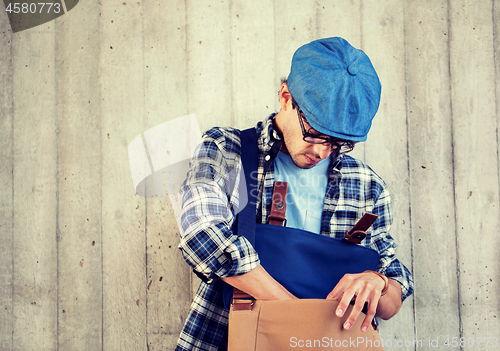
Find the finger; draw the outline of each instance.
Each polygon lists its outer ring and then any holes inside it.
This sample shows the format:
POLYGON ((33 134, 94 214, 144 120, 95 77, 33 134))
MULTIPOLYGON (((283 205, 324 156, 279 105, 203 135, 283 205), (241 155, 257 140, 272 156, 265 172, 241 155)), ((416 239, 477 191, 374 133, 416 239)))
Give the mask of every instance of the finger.
POLYGON ((326 298, 329 299, 333 299, 338 300, 342 297, 344 290, 348 285, 349 278, 348 276, 350 275, 344 275, 337 284, 332 291, 328 294, 326 298))
POLYGON ((353 298, 356 296, 356 292, 355 288, 351 286, 343 292, 343 294, 339 303, 336 310, 336 315, 341 318, 344 314, 353 298))
POLYGON ((327 295, 326 299, 333 299, 335 300, 339 298, 339 296, 337 295, 339 295, 338 291, 339 291, 338 285, 327 295))
POLYGON ((371 325, 376 312, 377 312, 377 308, 380 297, 379 295, 375 295, 372 300, 368 302, 368 310, 366 314, 366 316, 361 325, 361 331, 363 332, 367 331, 370 326, 371 325))
POLYGON ((368 298, 370 293, 369 290, 364 289, 356 298, 356 300, 352 310, 349 316, 345 322, 344 325, 344 329, 349 330, 356 321, 362 310, 364 306, 364 305, 368 298))

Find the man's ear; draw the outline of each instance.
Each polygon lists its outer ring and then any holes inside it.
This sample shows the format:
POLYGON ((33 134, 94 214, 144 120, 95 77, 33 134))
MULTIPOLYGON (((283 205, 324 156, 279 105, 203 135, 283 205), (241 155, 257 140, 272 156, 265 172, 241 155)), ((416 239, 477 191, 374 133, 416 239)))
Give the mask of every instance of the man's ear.
POLYGON ((279 98, 281 107, 282 110, 286 111, 290 109, 293 109, 292 104, 292 98, 291 94, 288 89, 287 83, 283 83, 280 90, 279 94, 279 98))

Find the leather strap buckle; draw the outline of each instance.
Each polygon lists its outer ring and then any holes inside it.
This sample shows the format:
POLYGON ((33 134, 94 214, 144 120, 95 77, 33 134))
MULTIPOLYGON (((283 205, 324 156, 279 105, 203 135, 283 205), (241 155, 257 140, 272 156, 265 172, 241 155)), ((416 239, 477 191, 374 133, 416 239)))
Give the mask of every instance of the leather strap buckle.
POLYGON ((233 311, 247 311, 252 310, 252 308, 254 304, 254 300, 241 300, 233 299, 232 305, 233 309, 233 311))
POLYGON ((362 240, 366 238, 366 230, 374 223, 378 216, 374 214, 366 212, 359 221, 355 224, 353 228, 346 233, 343 240, 357 244, 360 244, 362 240))
POLYGON ((251 310, 254 303, 254 298, 250 295, 245 292, 234 287, 233 288, 233 296, 231 305, 233 306, 233 310, 237 311, 244 310, 251 310))
POLYGON ((283 226, 284 221, 286 221, 286 200, 288 185, 288 183, 286 182, 275 181, 273 191, 271 210, 269 224, 274 225, 283 226))

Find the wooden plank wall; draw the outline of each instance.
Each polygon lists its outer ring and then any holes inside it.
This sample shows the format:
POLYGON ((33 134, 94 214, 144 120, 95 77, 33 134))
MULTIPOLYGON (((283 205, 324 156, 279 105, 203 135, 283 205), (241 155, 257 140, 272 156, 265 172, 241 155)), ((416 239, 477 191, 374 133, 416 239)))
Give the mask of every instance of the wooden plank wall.
POLYGON ((369 163, 387 181, 395 207, 392 233, 399 245, 399 256, 414 274, 415 292, 395 318, 381 323, 381 338, 402 350, 432 349, 491 350, 480 337, 500 337, 499 292, 500 205, 499 194, 499 122, 500 4, 494 0, 402 1, 272 1, 114 0, 108 1, 81 1, 72 11, 52 22, 14 34, 3 11, 0 20, 0 350, 173 350, 197 283, 177 249, 178 230, 169 199, 144 199, 134 193, 126 148, 133 138, 161 123, 194 112, 202 131, 214 125, 247 128, 277 109, 279 81, 288 74, 292 54, 300 45, 321 37, 341 36, 368 53, 378 72, 383 86, 382 102, 367 142, 357 147, 353 154, 369 163), (467 338, 468 344, 451 345, 453 338, 467 338))

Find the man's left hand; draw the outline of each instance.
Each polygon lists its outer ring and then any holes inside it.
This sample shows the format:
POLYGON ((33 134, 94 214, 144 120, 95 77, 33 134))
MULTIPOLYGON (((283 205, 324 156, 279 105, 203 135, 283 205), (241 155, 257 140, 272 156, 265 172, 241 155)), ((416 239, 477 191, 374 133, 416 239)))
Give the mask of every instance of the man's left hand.
POLYGON ((347 309, 351 301, 355 299, 354 306, 349 316, 344 324, 346 331, 350 329, 357 319, 366 302, 368 308, 366 316, 361 326, 361 331, 366 331, 370 325, 375 315, 379 315, 384 319, 389 319, 398 312, 401 305, 401 289, 399 285, 396 281, 389 279, 389 288, 386 295, 381 298, 381 293, 385 286, 385 280, 373 272, 369 271, 357 274, 346 274, 339 282, 326 298, 340 300, 336 312, 337 316, 342 317, 347 309))

